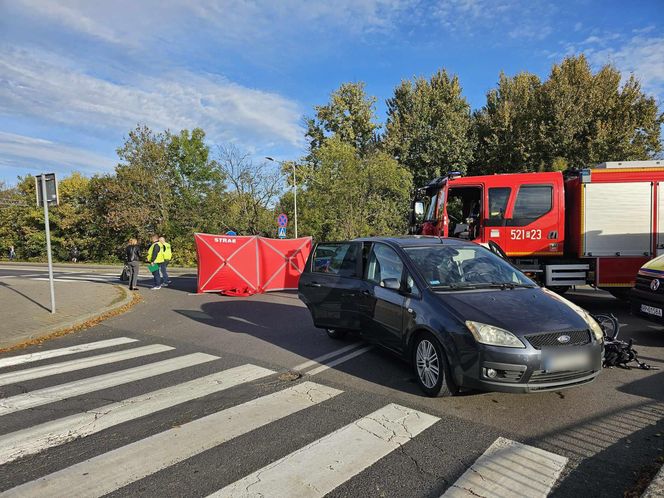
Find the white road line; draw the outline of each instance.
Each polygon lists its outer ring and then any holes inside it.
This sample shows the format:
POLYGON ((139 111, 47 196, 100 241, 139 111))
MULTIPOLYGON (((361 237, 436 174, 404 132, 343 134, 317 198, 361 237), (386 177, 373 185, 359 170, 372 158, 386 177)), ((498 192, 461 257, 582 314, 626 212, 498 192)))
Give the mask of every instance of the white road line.
POLYGON ((104 495, 232 439, 287 416, 337 396, 341 391, 311 382, 305 382, 292 387, 207 416, 157 434, 111 451, 7 491, 2 496, 77 496, 96 497, 104 495))
POLYGON ((139 340, 125 337, 118 338, 81 344, 69 347, 37 352, 0 359, 0 368, 33 362, 56 357, 115 346, 135 342, 139 340))
POLYGON ((489 498, 520 497, 527 498, 546 498, 567 463, 567 458, 544 450, 499 437, 475 462, 444 494, 444 498, 466 498, 478 496, 489 498))
POLYGON ((114 372, 50 387, 6 398, 0 398, 0 416, 66 399, 75 396, 117 386, 124 384, 218 359, 218 357, 202 353, 194 353, 187 355, 114 372))
POLYGON ((158 344, 155 344, 146 346, 119 351, 78 359, 31 368, 3 374, 0 374, 0 386, 20 382, 26 381, 98 366, 159 353, 175 349, 174 347, 158 344))
POLYGON ((265 496, 276 497, 322 497, 349 479, 406 443, 439 420, 439 418, 395 404, 389 404, 383 408, 340 429, 278 460, 211 495, 215 497, 265 496))
POLYGON ((345 362, 360 355, 365 353, 373 348, 373 346, 368 346, 354 351, 350 353, 318 367, 307 372, 307 375, 312 376, 320 373, 330 368, 345 362))
MULTIPOLYGON (((56 282, 71 283, 80 282, 80 280, 76 280, 59 278, 54 278, 53 281, 56 282)), ((49 281, 49 278, 30 278, 30 280, 37 281, 49 281)))
POLYGON ((363 343, 357 342, 354 343, 334 351, 327 353, 316 358, 305 362, 292 368, 296 371, 301 371, 310 367, 318 365, 322 362, 328 359, 339 355, 345 352, 359 347, 363 343))
POLYGON ((109 282, 113 280, 115 279, 113 279, 108 277, 94 276, 80 276, 66 275, 68 276, 59 277, 61 278, 78 281, 92 281, 109 282))
POLYGON ((183 383, 107 405, 82 413, 59 419, 5 435, 0 437, 0 465, 7 463, 22 457, 40 452, 46 449, 97 433, 113 426, 132 420, 199 398, 274 374, 275 372, 258 366, 247 364, 183 383))

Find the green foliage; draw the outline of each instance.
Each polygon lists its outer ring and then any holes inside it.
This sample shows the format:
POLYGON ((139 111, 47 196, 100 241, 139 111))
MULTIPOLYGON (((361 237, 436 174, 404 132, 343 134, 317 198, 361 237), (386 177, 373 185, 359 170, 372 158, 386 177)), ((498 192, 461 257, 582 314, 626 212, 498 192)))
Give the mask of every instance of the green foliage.
POLYGON ((362 81, 355 83, 345 83, 332 93, 328 104, 314 107, 315 117, 307 119, 307 128, 306 137, 309 142, 310 153, 309 160, 315 161, 315 153, 324 143, 327 138, 335 137, 339 140, 352 146, 361 154, 368 152, 376 140, 376 133, 379 127, 375 120, 375 106, 376 98, 367 96, 365 92, 365 85, 362 81))
POLYGON ((408 170, 385 153, 377 151, 361 156, 355 148, 337 137, 326 140, 323 146, 316 153, 318 166, 309 177, 305 188, 298 193, 300 233, 313 235, 317 240, 342 240, 362 236, 400 234, 404 232, 412 184, 412 177, 408 170))
POLYGON ((420 77, 409 81, 403 81, 396 87, 393 97, 387 100, 388 115, 383 145, 386 150, 413 173, 416 186, 421 186, 433 178, 451 171, 460 171, 464 174, 473 154, 473 145, 471 133, 470 106, 462 95, 462 90, 457 76, 451 76, 444 70, 440 70, 428 80, 420 77))
POLYGON ((511 78, 501 74, 498 86, 487 94, 487 104, 474 115, 474 127, 478 142, 476 157, 470 171, 475 174, 524 171, 557 170, 564 163, 571 167, 586 167, 598 162, 624 160, 647 160, 661 152, 660 127, 664 121, 664 115, 659 113, 655 99, 644 94, 636 77, 630 76, 621 86, 621 73, 609 64, 593 74, 586 57, 581 56, 566 58, 561 64, 553 66, 548 80, 542 83, 532 74, 520 73, 511 78))

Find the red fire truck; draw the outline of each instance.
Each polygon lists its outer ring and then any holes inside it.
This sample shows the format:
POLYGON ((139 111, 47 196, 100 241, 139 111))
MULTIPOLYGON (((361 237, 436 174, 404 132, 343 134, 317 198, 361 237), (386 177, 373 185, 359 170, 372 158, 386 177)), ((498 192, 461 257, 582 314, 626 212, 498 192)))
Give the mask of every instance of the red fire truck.
POLYGON ((505 256, 524 271, 548 287, 564 293, 570 286, 587 284, 607 290, 621 299, 634 284, 636 273, 643 263, 664 252, 664 161, 626 161, 603 163, 593 168, 558 172, 507 174, 467 177, 455 172, 436 179, 418 191, 412 203, 411 233, 464 238, 486 245, 505 256))

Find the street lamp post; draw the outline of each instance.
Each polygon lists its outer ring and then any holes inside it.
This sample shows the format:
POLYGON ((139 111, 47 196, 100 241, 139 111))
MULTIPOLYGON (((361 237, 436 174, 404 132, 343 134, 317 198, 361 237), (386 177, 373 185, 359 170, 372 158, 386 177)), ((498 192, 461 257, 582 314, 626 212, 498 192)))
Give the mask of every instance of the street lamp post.
MULTIPOLYGON (((293 176, 293 184, 294 206, 294 232, 295 238, 298 238, 298 231, 297 208, 297 189, 295 167, 295 162, 292 162, 293 176)), ((284 161, 280 161, 268 156, 264 158, 270 161, 275 162, 283 166, 286 163, 284 161)))

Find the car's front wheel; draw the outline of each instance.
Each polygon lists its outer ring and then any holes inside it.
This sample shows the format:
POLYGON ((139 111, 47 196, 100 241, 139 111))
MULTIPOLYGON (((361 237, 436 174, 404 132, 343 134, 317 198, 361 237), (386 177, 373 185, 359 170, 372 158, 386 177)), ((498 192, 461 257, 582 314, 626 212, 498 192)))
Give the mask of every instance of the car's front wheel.
POLYGON ((441 346, 437 339, 431 333, 423 333, 416 338, 413 350, 413 364, 415 371, 417 381, 421 389, 430 397, 444 397, 456 395, 459 390, 451 378, 447 367, 446 358, 441 346))
POLYGON ((347 330, 339 329, 334 329, 328 328, 327 330, 326 328, 327 335, 331 338, 336 340, 340 340, 345 338, 347 334, 347 330))

